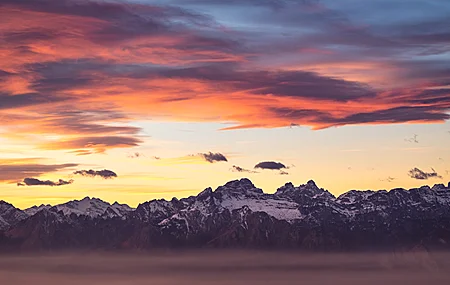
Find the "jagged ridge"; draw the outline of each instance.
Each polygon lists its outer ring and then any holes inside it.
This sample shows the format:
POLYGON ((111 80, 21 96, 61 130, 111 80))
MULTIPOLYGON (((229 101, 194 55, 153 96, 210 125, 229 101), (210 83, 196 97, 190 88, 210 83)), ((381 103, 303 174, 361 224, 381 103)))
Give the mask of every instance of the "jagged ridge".
POLYGON ((76 247, 141 248, 183 246, 207 246, 294 247, 316 249, 344 249, 377 246, 397 246, 422 243, 445 247, 450 241, 450 185, 437 184, 432 187, 425 186, 408 190, 396 189, 389 191, 350 191, 337 197, 316 185, 312 180, 296 187, 288 182, 273 194, 266 194, 247 178, 228 182, 214 191, 209 187, 196 196, 182 199, 154 200, 140 204, 136 209, 116 203, 110 204, 99 199, 88 197, 52 207, 43 205, 22 211, 5 202, 0 203, 0 227, 4 229, 3 243, 24 248, 55 248, 76 247))

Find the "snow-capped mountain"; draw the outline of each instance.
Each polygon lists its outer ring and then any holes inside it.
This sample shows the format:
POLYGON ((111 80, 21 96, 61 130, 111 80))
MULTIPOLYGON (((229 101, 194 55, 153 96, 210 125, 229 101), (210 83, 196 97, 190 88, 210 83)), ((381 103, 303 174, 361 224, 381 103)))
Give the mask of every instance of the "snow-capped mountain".
POLYGON ((15 208, 13 205, 8 203, 4 201, 0 201, 0 230, 7 228, 12 225, 14 225, 22 220, 27 219, 28 215, 19 209, 15 208))
POLYGON ((6 203, 0 204, 0 209, 7 209, 0 212, 0 225, 5 229, 3 239, 0 234, 0 249, 2 241, 23 248, 65 248, 69 247, 108 248, 200 247, 281 247, 329 250, 346 250, 362 248, 407 246, 420 244, 450 248, 450 185, 437 184, 432 187, 425 186, 408 190, 398 189, 375 191, 357 191, 353 190, 336 197, 326 190, 318 187, 313 180, 298 186, 288 183, 277 189, 274 194, 266 194, 246 178, 229 182, 215 190, 207 188, 197 195, 182 199, 154 200, 140 204, 136 209, 116 203, 110 204, 99 199, 87 197, 81 200, 76 200, 52 207, 46 206, 33 207, 23 212, 6 203))
POLYGON ((53 206, 49 205, 45 205, 43 204, 39 206, 33 206, 24 210, 23 211, 29 216, 31 216, 44 209, 49 209, 53 206))
POLYGON ((75 200, 65 203, 53 206, 49 205, 45 205, 35 206, 25 209, 23 212, 29 216, 32 216, 41 211, 45 209, 47 210, 52 208, 57 211, 61 211, 65 215, 69 215, 74 214, 78 216, 82 215, 91 217, 95 218, 96 217, 110 218, 115 217, 124 217, 134 209, 125 204, 120 204, 117 202, 111 204, 100 199, 96 198, 85 197, 81 200, 75 200))
POLYGON ((81 200, 76 200, 70 201, 66 203, 52 207, 58 211, 62 211, 65 215, 69 215, 73 214, 78 215, 84 215, 89 216, 94 218, 97 217, 102 216, 106 218, 117 217, 122 217, 134 209, 125 204, 120 204, 116 202, 111 205, 111 204, 100 199, 96 198, 85 197, 81 200))

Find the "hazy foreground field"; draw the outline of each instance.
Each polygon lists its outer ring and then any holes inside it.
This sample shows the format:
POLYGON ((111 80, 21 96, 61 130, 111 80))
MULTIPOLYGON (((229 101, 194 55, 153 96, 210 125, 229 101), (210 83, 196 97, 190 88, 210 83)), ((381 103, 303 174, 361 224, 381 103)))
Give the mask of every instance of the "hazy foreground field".
POLYGON ((0 285, 18 285, 25 284, 42 285, 62 284, 69 285, 82 284, 87 285, 150 284, 154 285, 165 284, 193 284, 197 285, 224 284, 230 285, 235 284, 335 284, 361 284, 366 285, 413 284, 450 284, 450 254, 438 253, 429 253, 422 251, 393 254, 348 254, 313 255, 301 253, 217 251, 208 252, 180 252, 136 254, 73 253, 59 254, 0 256, 0 285))

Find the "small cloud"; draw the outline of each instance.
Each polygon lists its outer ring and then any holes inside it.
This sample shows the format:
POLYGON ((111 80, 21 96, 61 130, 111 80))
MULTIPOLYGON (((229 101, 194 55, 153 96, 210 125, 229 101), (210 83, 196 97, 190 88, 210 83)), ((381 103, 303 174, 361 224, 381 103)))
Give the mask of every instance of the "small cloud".
POLYGON ((389 183, 395 180, 397 178, 391 177, 390 176, 385 179, 380 179, 380 181, 382 181, 389 182, 389 183))
POLYGON ((259 172, 243 168, 239 166, 233 165, 231 169, 231 171, 236 172, 254 173, 258 173, 259 172))
POLYGON ((60 179, 56 182, 48 180, 41 180, 34 178, 26 178, 21 182, 17 183, 17 186, 60 186, 72 184, 74 181, 75 180, 64 181, 66 180, 60 179))
POLYGON ((283 163, 271 161, 264 161, 266 162, 261 162, 255 165, 254 168, 257 169, 257 168, 262 169, 276 170, 287 169, 287 168, 283 163))
POLYGON ((405 141, 413 143, 418 143, 419 141, 417 139, 418 135, 414 134, 413 137, 405 139, 405 141))
POLYGON ((289 126, 289 128, 300 127, 300 125, 296 123, 291 123, 289 126))
POLYGON ((69 153, 73 153, 78 156, 89 155, 95 153, 90 150, 85 150, 81 149, 81 150, 70 151, 69 153))
POLYGON ((145 155, 139 152, 135 152, 133 153, 128 155, 129 158, 136 158, 145 157, 145 155))
POLYGON ((417 168, 412 168, 408 173, 408 175, 412 178, 420 180, 426 180, 429 178, 437 178, 442 179, 442 175, 441 177, 432 167, 432 172, 425 172, 417 168))
POLYGON ((199 155, 203 157, 206 161, 211 163, 218 162, 222 162, 220 161, 227 162, 229 161, 227 159, 223 154, 219 153, 214 153, 210 152, 208 153, 200 153, 199 155))
POLYGON ((289 175, 289 173, 285 171, 281 170, 280 170, 279 174, 282 175, 289 175))
POLYGON ((98 176, 104 179, 110 179, 118 177, 116 176, 118 175, 114 172, 110 170, 105 170, 107 169, 97 171, 90 169, 92 170, 82 170, 76 171, 72 174, 79 175, 90 177, 94 177, 98 176))
POLYGON ((153 156, 154 159, 157 160, 161 160, 161 157, 157 156, 153 156))

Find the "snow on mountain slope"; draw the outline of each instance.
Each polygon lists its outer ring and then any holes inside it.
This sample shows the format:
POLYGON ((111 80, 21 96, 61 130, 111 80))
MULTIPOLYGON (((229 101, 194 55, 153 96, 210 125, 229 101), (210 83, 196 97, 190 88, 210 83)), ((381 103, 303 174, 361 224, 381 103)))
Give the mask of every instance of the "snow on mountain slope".
POLYGON ((15 224, 28 217, 28 215, 21 210, 8 203, 4 201, 0 201, 0 229, 8 227, 15 224))
MULTIPOLYGON (((162 221, 159 225, 166 225, 171 221, 181 221, 188 223, 186 220, 190 213, 198 213, 203 220, 214 212, 221 212, 226 209, 230 211, 247 207, 253 212, 264 212, 276 219, 290 221, 302 218, 302 215, 298 209, 298 204, 290 200, 282 199, 270 194, 264 194, 262 190, 255 187, 249 179, 243 178, 243 179, 231 181, 213 191, 211 188, 207 188, 197 195, 195 200, 185 208, 162 221)), ((194 216, 198 218, 198 215, 192 214, 194 216)))
POLYGON ((218 187, 214 193, 218 198, 220 206, 231 211, 246 206, 253 212, 264 212, 273 217, 280 220, 291 220, 300 219, 302 216, 298 209, 298 204, 292 201, 277 198, 276 195, 264 194, 262 190, 255 187, 249 179, 244 178, 239 180, 232 181, 227 183, 223 186, 218 187))
POLYGON ((92 217, 97 217, 101 216, 105 213, 105 218, 114 216, 123 217, 127 213, 133 210, 132 208, 127 205, 123 204, 115 203, 112 205, 109 203, 97 198, 92 198, 86 197, 81 200, 76 200, 70 201, 66 203, 54 206, 55 210, 62 211, 66 215, 74 214, 79 215, 84 215, 92 217))
POLYGON ((294 202, 287 201, 283 200, 278 200, 267 198, 259 199, 256 197, 252 199, 241 199, 232 197, 221 202, 221 206, 231 211, 236 209, 240 209, 246 206, 253 212, 264 212, 273 217, 279 220, 285 220, 289 221, 302 218, 302 216, 298 209, 298 205, 294 202))
POLYGON ((0 214, 0 230, 7 228, 9 225, 9 224, 0 214))

